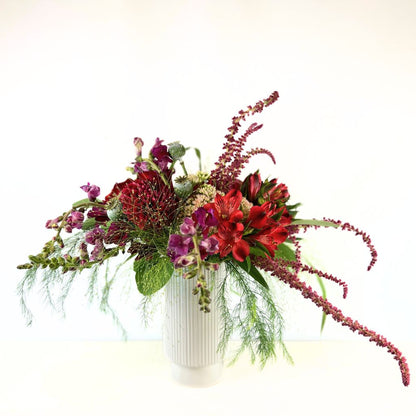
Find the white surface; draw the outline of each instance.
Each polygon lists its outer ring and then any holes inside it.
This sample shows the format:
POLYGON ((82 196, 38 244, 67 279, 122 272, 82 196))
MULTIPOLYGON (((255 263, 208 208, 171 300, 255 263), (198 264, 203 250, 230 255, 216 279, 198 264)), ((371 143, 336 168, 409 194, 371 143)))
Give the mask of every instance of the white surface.
POLYGON ((171 363, 171 370, 172 378, 179 383, 191 387, 208 387, 218 383, 220 380, 223 373, 223 362, 218 363, 209 365, 202 367, 188 367, 171 363))
MULTIPOLYGON (((312 416, 353 415, 372 415, 389 416, 399 414, 413 415, 416 407, 416 384, 414 378, 408 388, 403 387, 397 364, 386 352, 367 342, 289 342, 287 345, 296 363, 293 367, 281 359, 261 371, 249 364, 245 355, 234 366, 225 369, 221 382, 209 388, 189 388, 178 384, 171 379, 169 362, 164 356, 161 342, 142 341, 138 342, 1 342, 0 347, 0 416, 74 416, 96 416, 142 414, 156 415, 163 414, 188 416, 198 415, 270 415, 289 416, 306 414, 312 416)), ((408 358, 411 370, 416 368, 416 346, 413 342, 399 345, 408 358)))
MULTIPOLYGON (((80 277, 67 303, 67 320, 56 319, 35 290, 30 302, 36 315, 32 329, 25 328, 14 288, 21 276, 14 266, 25 262, 28 254, 37 254, 52 234, 43 228, 47 219, 56 217, 85 194, 78 188, 88 181, 99 185, 105 195, 115 182, 126 178, 125 168, 134 158, 133 136, 143 137, 147 152, 156 137, 200 147, 207 168, 216 160, 232 117, 241 109, 278 89, 281 99, 252 122, 264 122, 264 128, 250 138, 249 147, 268 147, 277 157, 276 167, 265 157, 252 158, 250 172, 260 167, 265 176, 277 177, 288 185, 293 202, 302 202, 300 217, 333 217, 348 221, 370 233, 379 254, 379 261, 370 273, 365 272, 369 257, 366 247, 351 235, 328 231, 307 234, 310 259, 350 284, 349 298, 344 301, 337 287, 327 284, 329 299, 353 318, 393 339, 405 338, 415 341, 414 300, 416 285, 414 266, 416 223, 412 214, 415 206, 414 151, 416 100, 416 2, 412 0, 319 0, 257 1, 168 0, 164 1, 96 0, 0 0, 0 136, 1 236, 0 339, 120 339, 111 320, 85 305, 85 281, 80 277)), ((279 300, 284 309, 288 339, 319 338, 320 311, 296 294, 284 288, 279 300)), ((137 324, 137 294, 133 290, 129 303, 116 292, 112 299, 134 339, 161 337, 158 322, 147 331, 137 324)), ((345 339, 350 333, 329 321, 323 337, 345 339)), ((134 284, 133 275, 120 282, 134 284)))

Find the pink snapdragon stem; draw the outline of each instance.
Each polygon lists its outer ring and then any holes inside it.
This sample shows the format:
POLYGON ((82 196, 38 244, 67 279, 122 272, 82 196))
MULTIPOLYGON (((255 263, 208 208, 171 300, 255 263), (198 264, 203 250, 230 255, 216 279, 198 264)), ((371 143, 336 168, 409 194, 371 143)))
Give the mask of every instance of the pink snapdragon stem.
POLYGON ((270 258, 265 258, 255 257, 252 263, 261 269, 268 272, 293 288, 300 291, 304 298, 309 299, 324 311, 327 315, 331 315, 334 320, 349 328, 352 331, 369 338, 369 342, 375 342, 378 346, 386 348, 390 354, 392 354, 399 365, 402 377, 403 385, 408 386, 410 382, 410 371, 406 359, 397 347, 396 347, 384 337, 369 329, 361 324, 357 321, 353 321, 351 318, 344 316, 342 312, 328 301, 322 297, 309 286, 300 280, 295 274, 290 272, 279 260, 274 260, 270 258))

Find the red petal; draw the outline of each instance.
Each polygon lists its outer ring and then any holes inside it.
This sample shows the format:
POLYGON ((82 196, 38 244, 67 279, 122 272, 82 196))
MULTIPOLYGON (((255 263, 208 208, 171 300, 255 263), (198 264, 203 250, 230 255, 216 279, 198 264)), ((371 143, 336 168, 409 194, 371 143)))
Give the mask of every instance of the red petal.
POLYGON ((238 243, 234 244, 233 249, 232 247, 232 252, 234 259, 238 261, 243 262, 249 254, 250 248, 249 244, 244 240, 242 238, 238 243))
POLYGON ((250 210, 249 216, 248 218, 249 226, 257 229, 261 229, 267 226, 269 221, 268 213, 266 211, 262 206, 253 206, 250 210))
POLYGON ((253 202, 256 198, 257 194, 260 190, 262 182, 261 183, 261 178, 259 173, 255 173, 251 175, 250 174, 249 180, 248 195, 248 199, 253 202))

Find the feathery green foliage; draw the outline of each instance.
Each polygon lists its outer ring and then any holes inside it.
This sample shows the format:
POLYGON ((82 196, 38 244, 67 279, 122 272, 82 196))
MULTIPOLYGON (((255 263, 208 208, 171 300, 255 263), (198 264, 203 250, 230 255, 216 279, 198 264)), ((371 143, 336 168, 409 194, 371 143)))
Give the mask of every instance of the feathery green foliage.
POLYGON ((262 369, 267 361, 276 357, 276 346, 280 347, 286 357, 291 361, 290 357, 283 342, 283 319, 270 290, 261 283, 253 278, 244 270, 233 261, 225 261, 226 272, 226 278, 219 283, 217 302, 220 312, 223 326, 218 350, 221 354, 225 354, 226 348, 233 334, 238 335, 241 344, 231 360, 230 364, 234 363, 245 349, 247 350, 253 363, 258 359, 262 369), (235 291, 239 294, 239 302, 231 308, 230 294, 235 291))

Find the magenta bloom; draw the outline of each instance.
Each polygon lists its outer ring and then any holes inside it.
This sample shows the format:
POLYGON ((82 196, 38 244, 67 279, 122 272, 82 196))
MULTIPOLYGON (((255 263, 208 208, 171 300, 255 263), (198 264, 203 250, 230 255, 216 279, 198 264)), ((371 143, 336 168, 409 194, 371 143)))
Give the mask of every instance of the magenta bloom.
POLYGON ((180 234, 173 234, 169 237, 168 248, 168 253, 174 262, 178 257, 183 256, 188 254, 193 247, 193 242, 191 237, 179 235, 180 234))
POLYGON ((95 227, 95 228, 89 231, 85 234, 85 241, 89 244, 95 245, 98 243, 102 243, 105 233, 101 228, 97 227, 95 227))
POLYGON ((104 252, 104 246, 101 240, 95 244, 95 245, 91 253, 90 259, 93 261, 99 260, 102 256, 104 252))
POLYGON ((100 194, 100 189, 98 186, 94 185, 90 185, 89 181, 87 184, 80 187, 82 190, 86 192, 90 201, 94 201, 100 194))
POLYGON ((186 217, 183 222, 183 223, 180 227, 180 231, 182 235, 187 236, 192 236, 196 234, 196 229, 194 225, 194 221, 191 218, 187 217, 186 217))
POLYGON ((196 258, 193 256, 187 255, 183 255, 185 256, 180 256, 175 259, 174 263, 174 267, 176 268, 180 268, 187 267, 193 264, 196 264, 196 258))
POLYGON ((151 150, 151 153, 153 157, 155 162, 162 171, 168 170, 167 169, 167 167, 170 162, 172 162, 172 158, 169 154, 167 146, 162 144, 163 141, 158 138, 157 138, 155 143, 151 150))
POLYGON ((49 229, 53 229, 58 228, 58 225, 61 218, 57 217, 57 218, 50 220, 47 221, 45 225, 45 227, 49 229))
POLYGON ((203 232, 208 228, 213 226, 217 226, 218 225, 218 221, 215 216, 214 213, 213 209, 206 209, 202 207, 199 207, 192 215, 192 216, 194 220, 198 225, 203 232))
POLYGON ((145 172, 149 171, 148 167, 147 162, 143 161, 141 162, 136 162, 133 167, 134 171, 134 172, 139 173, 145 172))
POLYGON ((72 228, 81 229, 84 219, 84 214, 81 212, 77 211, 73 211, 70 215, 67 220, 67 224, 72 228))
POLYGON ((87 214, 88 218, 93 218, 98 222, 104 223, 108 221, 109 219, 108 215, 106 210, 100 207, 92 207, 91 209, 87 214))
POLYGON ((219 241, 214 237, 209 237, 207 238, 202 240, 199 245, 199 248, 202 260, 204 260, 208 255, 212 255, 218 253, 219 249, 219 241))

